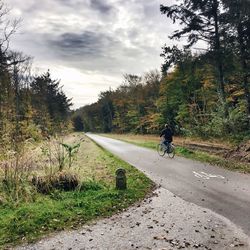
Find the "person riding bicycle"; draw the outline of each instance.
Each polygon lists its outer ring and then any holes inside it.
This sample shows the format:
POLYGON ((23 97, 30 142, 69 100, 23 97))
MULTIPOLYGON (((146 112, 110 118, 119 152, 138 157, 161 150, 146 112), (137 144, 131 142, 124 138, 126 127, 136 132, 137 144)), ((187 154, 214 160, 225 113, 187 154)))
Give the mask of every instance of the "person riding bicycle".
POLYGON ((166 145, 168 151, 169 145, 173 140, 173 133, 168 124, 165 124, 165 128, 161 131, 160 137, 164 136, 162 137, 164 137, 164 142, 163 140, 164 145, 166 145))

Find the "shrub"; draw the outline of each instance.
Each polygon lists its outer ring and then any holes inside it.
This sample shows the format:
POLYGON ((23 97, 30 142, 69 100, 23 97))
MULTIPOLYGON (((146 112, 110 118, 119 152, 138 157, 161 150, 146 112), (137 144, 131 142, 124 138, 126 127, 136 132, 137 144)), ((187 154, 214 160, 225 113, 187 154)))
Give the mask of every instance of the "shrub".
POLYGON ((29 124, 26 128, 23 124, 22 129, 23 131, 22 132, 24 135, 26 139, 32 138, 35 141, 41 141, 43 139, 42 130, 38 127, 40 126, 38 126, 33 123, 29 124))
POLYGON ((246 131, 249 131, 249 123, 247 115, 247 113, 245 110, 245 106, 244 102, 240 102, 242 103, 237 104, 237 106, 229 109, 228 115, 226 118, 224 117, 221 109, 220 109, 215 113, 213 113, 213 116, 211 121, 207 126, 207 131, 213 136, 222 136, 229 137, 227 136, 236 137, 246 133, 246 131))
POLYGON ((68 172, 59 172, 54 175, 40 176, 33 176, 32 181, 33 185, 37 188, 37 191, 44 194, 48 194, 52 192, 54 190, 61 190, 66 191, 75 190, 78 186, 80 182, 78 176, 72 173, 68 172))

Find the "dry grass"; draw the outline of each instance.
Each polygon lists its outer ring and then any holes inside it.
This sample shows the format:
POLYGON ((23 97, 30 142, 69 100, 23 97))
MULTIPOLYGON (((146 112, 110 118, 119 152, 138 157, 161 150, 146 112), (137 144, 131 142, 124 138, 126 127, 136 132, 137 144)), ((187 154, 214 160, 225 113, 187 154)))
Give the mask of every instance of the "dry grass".
POLYGON ((21 202, 15 206, 5 200, 0 191, 0 247, 9 247, 21 242, 32 241, 46 234, 57 231, 79 226, 91 220, 105 216, 109 216, 118 211, 121 211, 142 198, 154 187, 153 183, 141 172, 99 147, 89 139, 82 133, 76 133, 64 137, 64 142, 68 144, 74 144, 81 143, 77 156, 70 170, 67 164, 62 172, 57 172, 59 178, 55 179, 56 172, 50 175, 44 171, 45 166, 50 164, 46 155, 42 154, 43 143, 38 144, 34 148, 31 144, 26 154, 32 155, 36 161, 31 171, 39 178, 33 181, 39 182, 42 188, 46 177, 50 177, 53 183, 48 183, 56 186, 52 192, 37 192, 36 197, 33 201, 21 202), (118 166, 124 168, 127 173, 127 190, 117 190, 115 187, 115 172, 118 166), (61 181, 67 179, 67 186, 62 186, 61 181), (71 190, 72 185, 75 187, 80 182, 79 188, 71 190), (72 175, 68 175, 71 171, 72 175), (58 187, 58 179, 60 180, 58 187), (72 184, 68 187, 68 183, 72 184))
POLYGON ((103 154, 100 148, 96 145, 86 136, 82 133, 74 133, 63 137, 39 143, 33 143, 32 141, 28 141, 23 148, 22 156, 16 161, 15 156, 4 159, 0 163, 0 200, 12 201, 16 203, 22 202, 23 200, 27 201, 35 199, 36 194, 33 185, 30 185, 33 177, 38 178, 51 179, 58 174, 59 167, 57 157, 59 143, 63 141, 68 144, 75 144, 80 143, 80 148, 74 159, 72 167, 69 169, 68 164, 65 164, 64 169, 67 174, 75 173, 79 178, 79 183, 91 181, 110 183, 113 178, 104 160, 103 162, 99 156, 103 154))
MULTIPOLYGON (((234 145, 229 142, 221 141, 217 139, 215 139, 203 140, 199 138, 183 137, 174 136, 174 142, 176 145, 183 146, 190 144, 205 145, 209 147, 210 146, 214 146, 223 148, 228 149, 232 149, 234 145)), ((128 134, 100 134, 107 137, 111 137, 115 139, 125 140, 133 142, 138 142, 138 140, 141 142, 158 142, 160 141, 160 137, 156 135, 146 135, 128 134)))
MULTIPOLYGON (((73 133, 66 136, 60 139, 60 141, 69 144, 75 144, 80 143, 80 147, 78 152, 74 160, 73 165, 71 170, 76 171, 81 178, 82 182, 88 179, 103 180, 110 180, 110 175, 107 170, 107 166, 105 164, 98 156, 101 155, 101 149, 97 146, 86 136, 82 133, 73 133), (95 166, 95 168, 92 167, 95 166)), ((44 168, 49 169, 50 161, 49 163, 48 155, 43 153, 44 148, 50 148, 51 154, 51 160, 53 165, 57 164, 56 163, 56 144, 58 143, 58 139, 53 139, 53 140, 40 143, 36 145, 30 145, 27 149, 26 154, 32 156, 32 160, 34 164, 33 169, 36 174, 40 174, 44 173, 44 168)))
POLYGON ((102 154, 102 150, 96 145, 86 136, 84 134, 76 133, 78 134, 73 134, 65 138, 66 143, 71 143, 73 144, 79 142, 81 139, 81 145, 78 152, 77 157, 75 160, 73 168, 78 172, 84 182, 85 180, 92 179, 98 181, 107 181, 109 182, 112 177, 108 170, 106 163, 99 156, 103 155, 102 154), (92 167, 95 166, 95 168, 92 167))
MULTIPOLYGON (((231 153, 233 145, 228 142, 224 143, 217 140, 211 141, 203 141, 200 139, 190 138, 174 137, 174 143, 177 147, 176 146, 176 151, 177 155, 188 158, 200 161, 209 163, 213 165, 217 165, 230 170, 237 171, 245 173, 250 173, 250 166, 249 162, 243 161, 243 156, 239 159, 236 158, 232 159, 224 156, 231 153)), ((129 142, 137 145, 155 149, 158 142, 160 138, 158 136, 150 135, 144 135, 122 134, 101 134, 104 136, 129 142)))

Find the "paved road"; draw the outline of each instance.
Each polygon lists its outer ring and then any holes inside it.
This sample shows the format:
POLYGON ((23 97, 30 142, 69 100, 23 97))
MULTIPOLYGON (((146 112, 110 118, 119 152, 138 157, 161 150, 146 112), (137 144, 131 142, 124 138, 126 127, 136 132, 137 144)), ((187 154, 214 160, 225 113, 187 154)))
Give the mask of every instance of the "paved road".
POLYGON ((111 217, 99 220, 83 226, 76 230, 64 231, 43 239, 33 244, 17 247, 16 250, 67 250, 72 249, 77 250, 91 250, 95 249, 102 250, 137 250, 175 249, 224 250, 250 250, 250 238, 243 234, 239 228, 223 217, 215 213, 208 209, 203 208, 179 198, 164 188, 159 188, 153 192, 152 196, 122 212, 114 215, 111 217))
POLYGON ((92 134, 86 134, 103 147, 127 162, 144 172, 154 181, 173 193, 185 200, 196 204, 203 207, 208 208, 224 216, 243 229, 246 234, 250 236, 250 175, 237 173, 225 170, 221 168, 178 157, 171 159, 166 156, 161 158, 156 151, 140 147, 120 141, 92 134))

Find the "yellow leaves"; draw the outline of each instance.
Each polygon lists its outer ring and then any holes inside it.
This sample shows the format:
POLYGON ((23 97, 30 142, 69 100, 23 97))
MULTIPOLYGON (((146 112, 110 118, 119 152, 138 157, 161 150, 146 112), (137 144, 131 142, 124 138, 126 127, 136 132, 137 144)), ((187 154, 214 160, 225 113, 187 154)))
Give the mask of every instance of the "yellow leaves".
POLYGON ((236 91, 233 93, 233 96, 235 96, 239 97, 244 95, 244 91, 245 90, 241 89, 236 91))
POLYGON ((146 115, 140 119, 140 125, 144 127, 145 127, 146 131, 151 133, 160 130, 160 122, 163 118, 161 113, 151 113, 147 115, 146 115))
POLYGON ((205 89, 210 89, 214 87, 214 84, 213 79, 207 78, 202 81, 203 87, 205 89))

